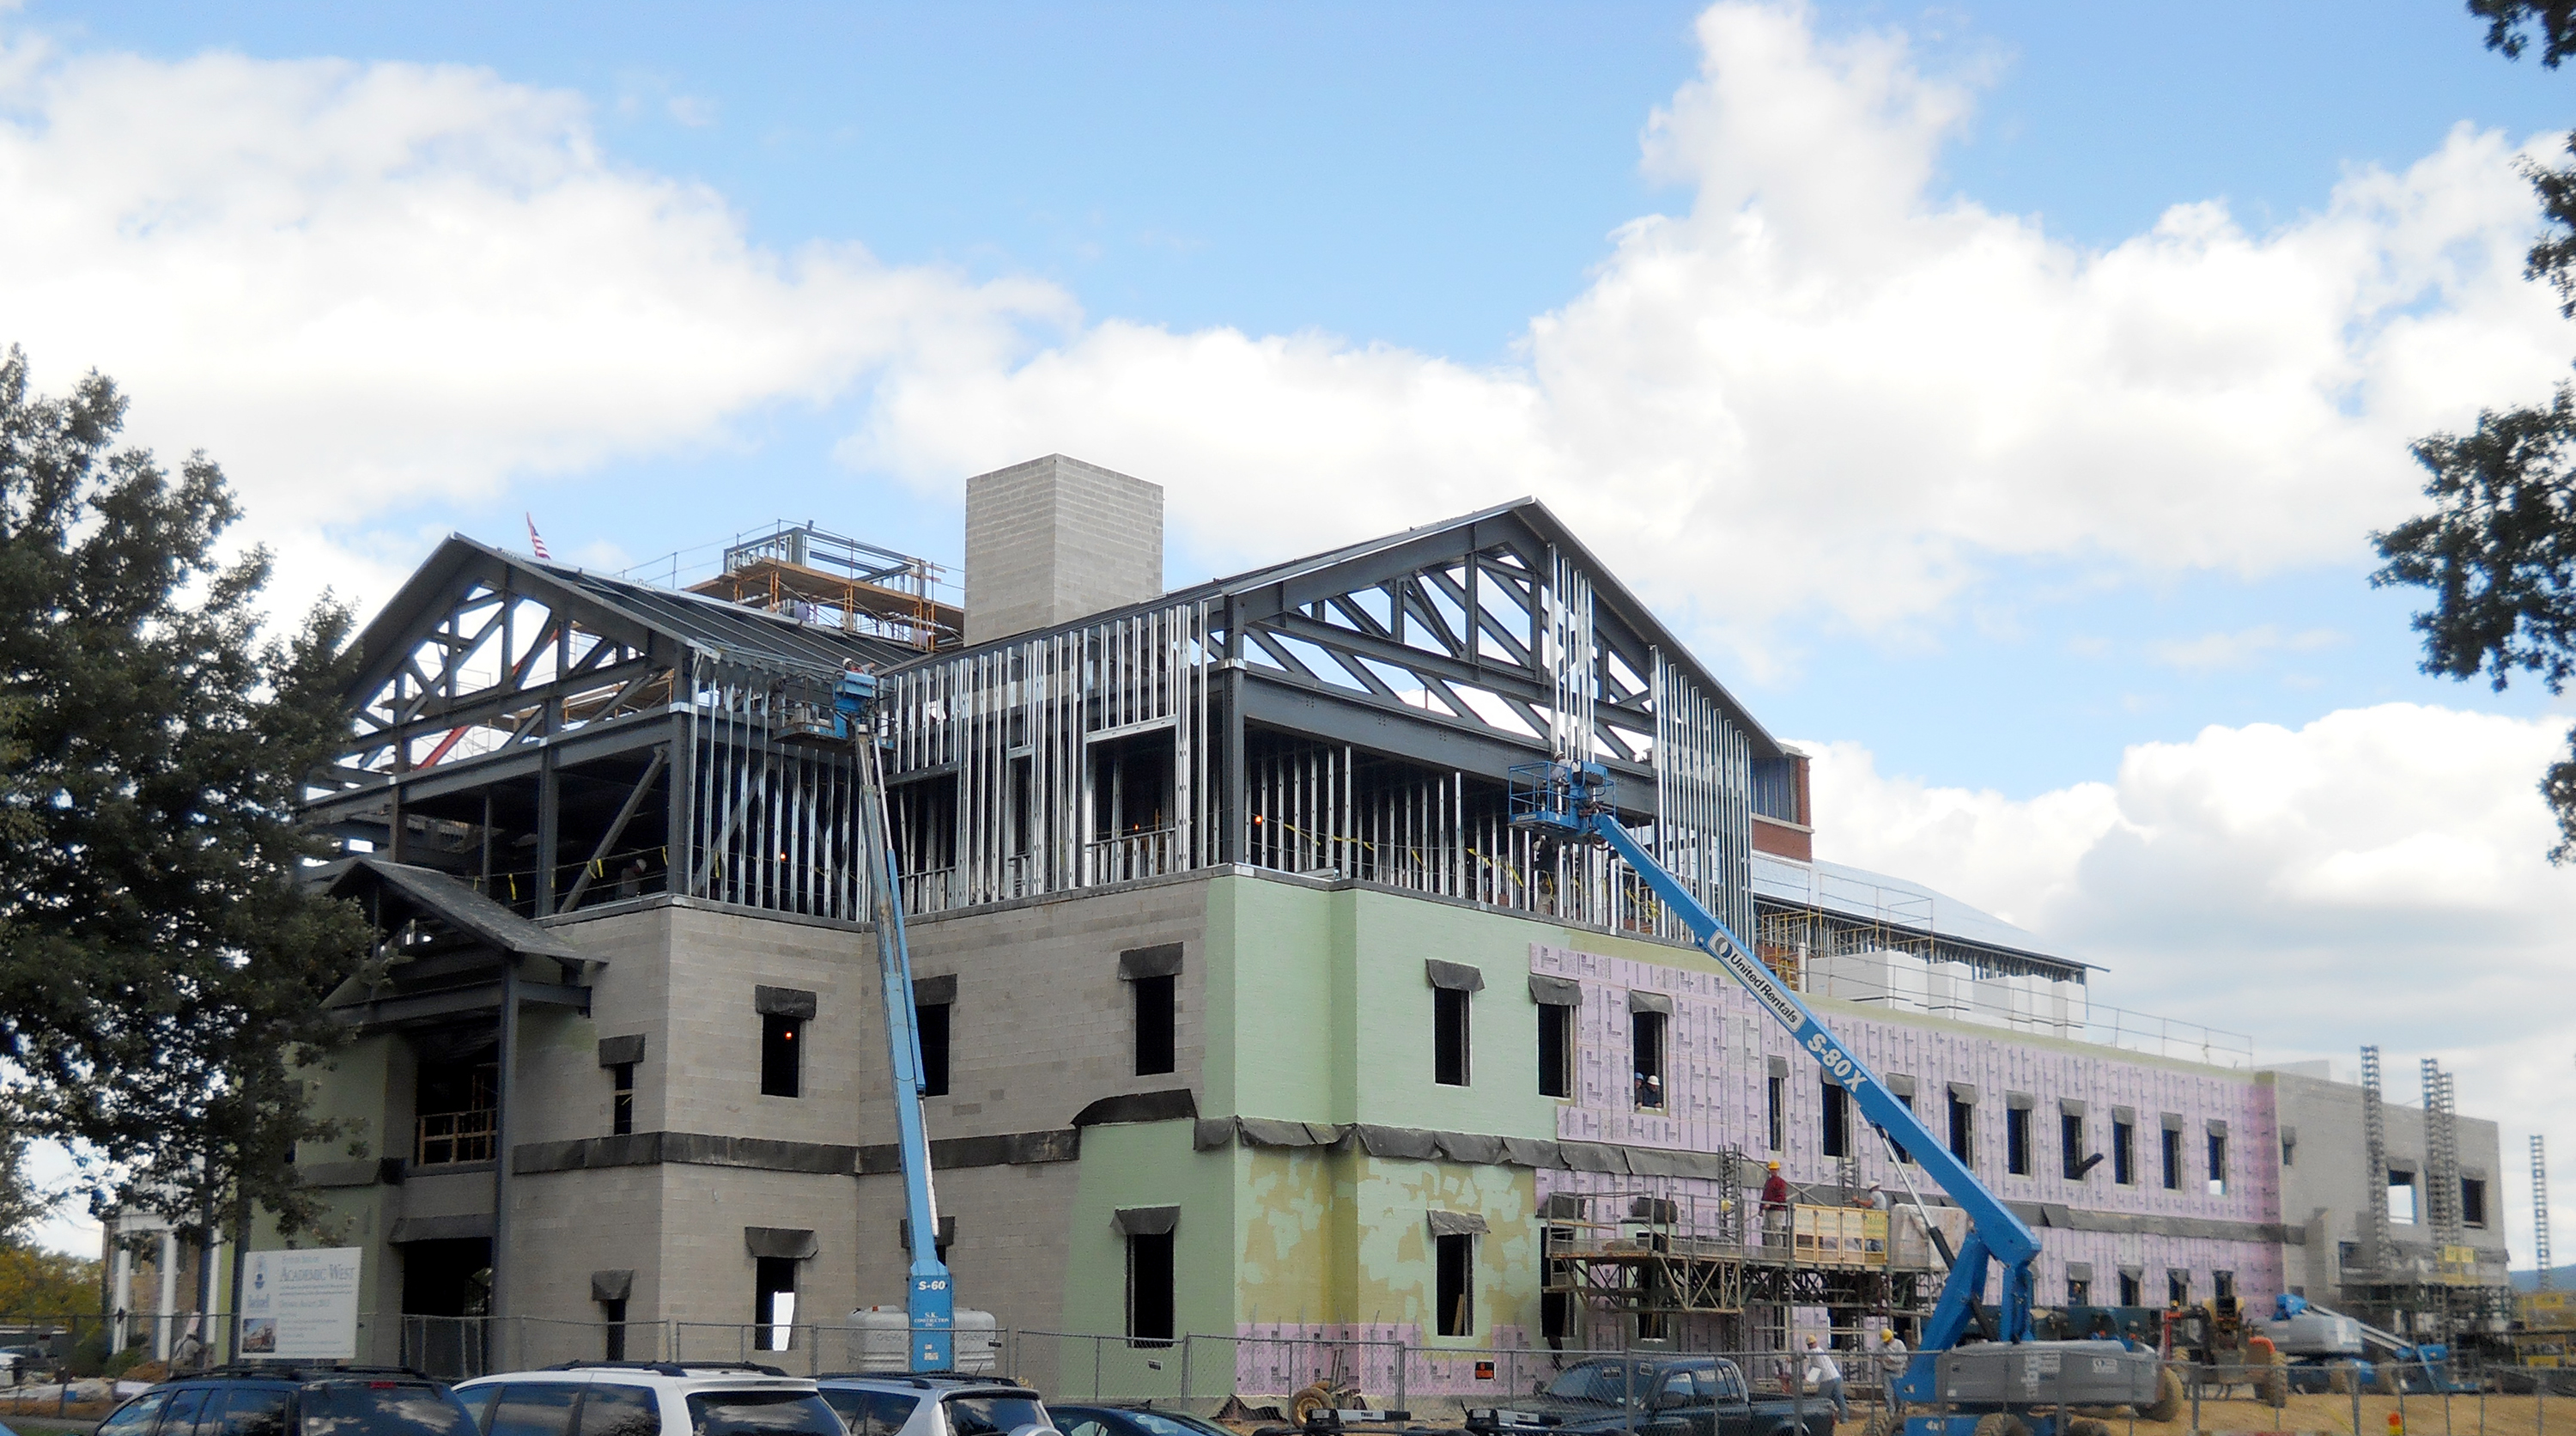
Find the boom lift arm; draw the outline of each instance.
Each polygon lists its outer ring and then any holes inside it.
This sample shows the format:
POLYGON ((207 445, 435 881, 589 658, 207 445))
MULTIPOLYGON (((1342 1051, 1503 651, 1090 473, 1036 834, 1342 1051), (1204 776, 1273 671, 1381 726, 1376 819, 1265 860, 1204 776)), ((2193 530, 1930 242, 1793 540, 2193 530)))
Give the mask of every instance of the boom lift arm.
POLYGON ((2041 1247, 2034 1233, 1948 1149, 1746 944, 1635 840, 1616 817, 1607 770, 1597 763, 1559 762, 1513 769, 1513 822, 1567 840, 1604 842, 1690 927, 1698 944, 1843 1088, 1860 1110, 1921 1166, 1968 1215, 1971 1230, 1954 1256, 1935 1309, 1919 1334, 1918 1353, 1898 1387, 1908 1400, 1932 1399, 1934 1364, 1927 1354, 1952 1349, 1974 1321, 1991 1260, 2003 1268, 1999 1341, 2032 1341, 2033 1265, 2041 1247))
POLYGON ((954 1298, 950 1274, 938 1252, 936 1202, 922 1103, 924 1075, 912 974, 904 931, 898 867, 888 832, 880 758, 872 717, 878 681, 873 674, 851 670, 840 677, 834 696, 834 734, 854 741, 859 781, 860 852, 869 864, 872 924, 878 953, 910 1247, 907 1358, 912 1372, 946 1371, 954 1368, 954 1298))

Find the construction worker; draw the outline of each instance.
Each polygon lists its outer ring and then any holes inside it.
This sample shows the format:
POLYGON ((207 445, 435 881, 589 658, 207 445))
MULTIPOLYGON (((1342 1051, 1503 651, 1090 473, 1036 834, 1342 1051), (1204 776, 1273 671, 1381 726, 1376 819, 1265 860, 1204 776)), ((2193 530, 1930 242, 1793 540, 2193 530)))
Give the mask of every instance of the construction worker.
POLYGON ((1807 1354, 1804 1375, 1808 1384, 1834 1406, 1836 1422, 1848 1422, 1849 1414, 1842 1375, 1836 1362, 1822 1346, 1817 1336, 1810 1334, 1805 1339, 1807 1354))
POLYGON ((1768 1163, 1768 1174, 1762 1190, 1760 1210, 1763 1224, 1763 1240, 1765 1245, 1783 1245, 1788 1223, 1789 1191, 1778 1160, 1768 1163))

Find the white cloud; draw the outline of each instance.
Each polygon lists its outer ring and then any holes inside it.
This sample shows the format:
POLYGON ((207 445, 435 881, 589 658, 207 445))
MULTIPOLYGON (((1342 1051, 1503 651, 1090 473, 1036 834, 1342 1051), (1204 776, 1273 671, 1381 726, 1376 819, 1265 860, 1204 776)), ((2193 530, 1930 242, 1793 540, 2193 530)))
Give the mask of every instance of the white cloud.
MULTIPOLYGON (((1692 187, 1691 206, 1622 226, 1581 295, 1531 322, 1516 363, 1489 367, 1318 333, 1175 332, 1126 319, 1089 323, 1052 287, 880 264, 850 243, 767 250, 708 188, 619 166, 601 153, 584 100, 457 67, 59 53, 25 39, 0 49, 0 320, 55 382, 94 363, 137 393, 140 438, 216 452, 300 574, 382 586, 418 542, 365 526, 505 483, 723 440, 733 420, 778 403, 846 406, 849 459, 950 496, 960 475, 1055 449, 1163 481, 1199 552, 1260 560, 1534 491, 1560 508, 1655 602, 1761 664, 1784 616, 1886 629, 1935 614, 2001 555, 2077 561, 2114 575, 2210 567, 2251 573, 2355 555, 2364 529, 2403 514, 2416 484, 2402 441, 2500 397, 2539 392, 2564 364, 2566 328, 2518 268, 2534 210, 2505 137, 2462 130, 2404 173, 2352 172, 2323 212, 2250 234, 2214 202, 2180 202, 2148 233, 2093 251, 1934 188, 1938 157, 1973 107, 1972 82, 1924 74, 1896 32, 1820 40, 1800 6, 1729 3, 1701 17, 1702 72, 1646 123, 1644 164, 1692 187)), ((650 85, 619 103, 685 104, 650 85)))
POLYGON ((2552 868, 2542 857, 2556 830, 2532 780, 2564 745, 2565 724, 2400 704, 2334 712, 2295 730, 2267 724, 2206 728, 2189 742, 2138 745, 2125 753, 2117 779, 2016 799, 1882 775, 1866 748, 1846 743, 1813 746, 1819 856, 1910 877, 2011 917, 2070 955, 2109 965, 2095 1000, 2250 1034, 2265 1061, 2324 1055, 2349 1064, 2360 1043, 2381 1043, 2403 1087, 2416 1058, 2433 1054, 2459 1073, 2462 1109, 2503 1122, 2509 1149, 2534 1128, 2574 1145, 2576 1134, 2550 1115, 2576 1109, 2576 952, 2567 941, 2564 916, 2576 903, 2576 871, 2552 868))
POLYGON ((2357 554, 2365 530, 2403 515, 2418 483, 2403 441, 2504 396, 2540 393, 2565 364, 2566 334, 2547 296, 2519 278, 2534 209, 2505 137, 2462 129, 2405 173, 2352 172, 2323 211, 2262 235, 2244 231, 2219 203, 2178 203, 2150 232, 2100 252, 2054 240, 2037 224, 1934 191, 1935 160, 1971 106, 1965 87, 1919 73, 1900 36, 1819 41, 1800 7, 1722 3, 1700 20, 1704 68, 1648 126, 1648 166, 1695 188, 1688 213, 1642 217, 1621 230, 1585 293, 1530 325, 1519 367, 1490 370, 1318 334, 1265 336, 1102 323, 1016 367, 904 372, 846 452, 930 485, 1031 452, 1064 448, 1169 484, 1173 513, 1212 548, 1317 545, 1528 490, 1554 503, 1655 599, 1751 642, 1780 614, 1813 609, 1868 627, 1902 623, 1940 607, 1999 555, 2069 558, 2128 573, 2211 567, 2251 574, 2357 554))
POLYGON ((138 398, 133 436, 168 451, 203 446, 227 466, 261 535, 290 542, 290 587, 386 578, 382 555, 308 542, 321 525, 357 526, 409 504, 477 497, 514 478, 584 469, 720 437, 728 420, 765 404, 828 402, 890 362, 1006 363, 1030 325, 1053 326, 1074 317, 1064 295, 1035 281, 970 282, 940 270, 884 266, 850 243, 774 252, 748 242, 740 219, 711 189, 621 167, 599 152, 583 100, 461 67, 259 60, 218 52, 172 63, 119 54, 68 54, 22 39, 0 52, 0 340, 23 344, 47 389, 97 366, 138 398))
POLYGON ((2316 629, 2286 634, 2275 625, 2266 624, 2239 631, 2212 633, 2185 640, 2162 640, 2150 644, 2147 651, 2156 661, 2187 672, 2200 673, 2245 668, 2272 654, 2318 651, 2342 642, 2342 635, 2330 630, 2316 629))

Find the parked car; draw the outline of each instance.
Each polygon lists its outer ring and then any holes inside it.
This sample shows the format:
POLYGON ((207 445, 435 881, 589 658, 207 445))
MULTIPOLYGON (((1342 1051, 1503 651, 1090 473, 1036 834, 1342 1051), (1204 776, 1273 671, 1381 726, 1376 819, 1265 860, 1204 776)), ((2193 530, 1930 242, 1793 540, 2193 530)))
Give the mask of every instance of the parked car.
POLYGON ((1047 1408, 1062 1436, 1239 1436, 1230 1428, 1178 1411, 1157 1410, 1145 1405, 1088 1403, 1076 1405, 1057 1404, 1047 1408))
POLYGON ((966 1374, 846 1374, 818 1377, 822 1397, 841 1417, 850 1436, 1061 1436, 1046 1407, 1035 1390, 1008 1379, 966 1374))
POLYGON ((459 1383, 453 1394, 468 1414, 474 1436, 844 1436, 841 1418, 819 1398, 814 1381, 788 1376, 776 1367, 734 1362, 571 1362, 541 1370, 488 1376, 459 1383))
POLYGON ((97 1428, 105 1436, 473 1436, 467 1413, 439 1383, 417 1372, 396 1368, 302 1366, 289 1363, 249 1363, 215 1368, 157 1384, 111 1412, 97 1428))
POLYGON ((1833 1436, 1833 1408, 1821 1399, 1752 1398, 1740 1367, 1725 1358, 1703 1356, 1660 1358, 1595 1358, 1571 1365, 1538 1395, 1506 1406, 1470 1408, 1466 1428, 1482 1436, 1544 1428, 1563 1433, 1630 1431, 1646 1436, 1833 1436))

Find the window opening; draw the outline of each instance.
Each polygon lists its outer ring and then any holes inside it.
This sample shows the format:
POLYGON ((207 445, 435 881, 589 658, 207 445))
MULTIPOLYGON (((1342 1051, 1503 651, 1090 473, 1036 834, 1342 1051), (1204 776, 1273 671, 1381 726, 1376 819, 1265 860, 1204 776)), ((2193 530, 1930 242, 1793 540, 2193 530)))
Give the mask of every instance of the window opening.
POLYGON ((951 1092, 952 1027, 952 1004, 944 1003, 916 1005, 916 1017, 922 1068, 923 1096, 946 1096, 951 1092))
POLYGON ((2071 1113, 2061 1113, 2061 1149, 2062 1175, 2069 1180, 2081 1180, 2086 1172, 2082 1117, 2071 1113))
POLYGON ((626 1360, 626 1326, 628 1302, 624 1297, 601 1302, 605 1334, 604 1347, 604 1359, 611 1361, 626 1360))
POLYGON ((2487 1225, 2486 1206, 2486 1183, 2483 1179, 2463 1178, 2461 1182, 2461 1205, 2462 1221, 2465 1226, 2483 1227, 2487 1225))
POLYGON ((611 1069, 613 1083, 612 1104, 612 1135, 628 1135, 634 1131, 635 1082, 634 1077, 636 1063, 616 1063, 611 1069))
POLYGON ((790 1348, 795 1319, 797 1259, 781 1257, 755 1257, 755 1349, 780 1352, 790 1348))
POLYGON ((1127 1238, 1127 1296, 1128 1336, 1131 1345, 1169 1345, 1176 1333, 1174 1232, 1154 1234, 1131 1233, 1127 1238))
POLYGON ((2220 1302, 2234 1301, 2236 1297, 2235 1272, 2226 1270, 2215 1270, 2213 1274, 2213 1297, 2220 1302))
POLYGON ((1167 1074, 1176 1071, 1177 974, 1132 979, 1135 1024, 1135 1075, 1167 1074))
MULTIPOLYGON (((1898 1163, 1909 1166, 1916 1165, 1916 1158, 1901 1145, 1892 1142, 1888 1145, 1895 1147, 1898 1163)), ((1896 1093, 1896 1100, 1911 1114, 1916 1112, 1914 1097, 1910 1092, 1896 1093)), ((1881 1135, 1885 1135, 1883 1129, 1881 1135)))
POLYGON ((2168 1306, 2188 1306, 2190 1301, 2190 1284, 2188 1271, 2181 1269, 2168 1269, 2168 1306))
POLYGON ((2207 1133, 2207 1191, 2210 1196, 2226 1195, 2228 1185, 2227 1138, 2220 1133, 2207 1133))
POLYGON ((423 1063, 419 1069, 416 1091, 416 1136, 414 1160, 420 1167, 491 1161, 497 1118, 498 1062, 471 1060, 452 1063, 423 1063))
POLYGON ((2125 1186, 2135 1184, 2134 1159, 2134 1124, 2115 1120, 2113 1126, 2112 1154, 2115 1184, 2125 1186))
POLYGON ((1821 1149, 1824 1157, 1843 1158, 1853 1155, 1850 1150, 1850 1115, 1849 1094, 1843 1087, 1826 1080, 1822 1085, 1821 1149))
POLYGON ((2162 1183, 2165 1189, 2178 1190, 2182 1188, 2181 1132, 2172 1128, 2164 1128, 2161 1133, 2162 1183))
POLYGON ((2126 1307, 2136 1307, 2142 1305, 2142 1283, 2140 1277, 2132 1273, 2124 1272, 2119 1275, 2118 1282, 2119 1305, 2126 1307))
POLYGON ((2015 1107, 2007 1109, 2007 1170, 2010 1175, 2031 1175, 2031 1114, 2029 1109, 2015 1107))
POLYGON ((1473 1260, 1474 1238, 1472 1234, 1450 1234, 1436 1237, 1436 1279, 1437 1333, 1444 1336, 1469 1336, 1474 1332, 1473 1290, 1473 1260))
POLYGON ((1572 1068, 1574 1007, 1550 1004, 1539 1006, 1538 1047, 1539 1094, 1556 1098, 1569 1098, 1573 1095, 1572 1068))
POLYGON ((802 1019, 774 1014, 764 1014, 762 1018, 761 1051, 761 1095, 794 1098, 800 1097, 800 1055, 802 1019))
POLYGON ((1638 1108, 1661 1109, 1665 1106, 1665 1079, 1664 1046, 1666 1015, 1655 1012, 1632 1013, 1632 1058, 1635 1104, 1638 1108))
POLYGON ((2067 1281, 2067 1303, 2071 1308, 2090 1305, 2089 1281, 2079 1278, 2069 1277, 2067 1281))
POLYGON ((1973 1105, 1953 1092, 1948 1099, 1948 1144, 1951 1154, 1963 1164, 1973 1166, 1973 1105))
POLYGON ((2418 1221, 2415 1179, 2414 1172, 2391 1169, 2387 1175, 2390 1220, 2394 1223, 2412 1224, 2418 1221))
POLYGON ((1434 1036, 1435 1082, 1441 1085, 1469 1086, 1470 993, 1462 989, 1436 988, 1434 992, 1434 1036))
POLYGON ((1767 1086, 1768 1134, 1769 1150, 1776 1152, 1785 1150, 1785 1077, 1775 1073, 1768 1077, 1767 1086))

